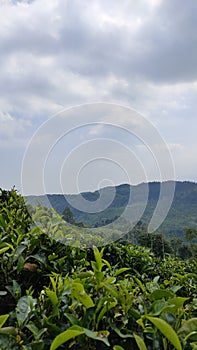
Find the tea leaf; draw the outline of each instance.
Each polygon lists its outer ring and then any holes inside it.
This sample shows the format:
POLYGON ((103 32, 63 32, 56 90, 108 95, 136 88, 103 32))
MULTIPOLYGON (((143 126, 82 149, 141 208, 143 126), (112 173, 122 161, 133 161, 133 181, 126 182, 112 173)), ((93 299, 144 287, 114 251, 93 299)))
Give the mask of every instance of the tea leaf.
POLYGON ((131 268, 121 268, 115 272, 114 276, 116 277, 121 274, 129 270, 131 270, 131 268))
POLYGON ((31 311, 32 313, 37 302, 37 300, 32 298, 29 294, 28 296, 24 296, 20 298, 17 304, 16 310, 16 314, 19 325, 25 323, 29 317, 31 313, 31 311))
POLYGON ((139 349, 142 350, 147 350, 147 348, 144 342, 144 341, 141 337, 134 333, 135 334, 133 334, 139 349))
POLYGON ((69 340, 74 338, 82 334, 84 334, 84 331, 82 327, 77 326, 73 326, 71 327, 65 331, 56 336, 51 345, 50 350, 55 350, 63 344, 69 340))
POLYGON ((155 326, 170 342, 175 348, 177 350, 182 350, 182 347, 178 337, 176 333, 172 327, 165 321, 159 318, 152 317, 148 316, 146 316, 147 319, 152 322, 155 326))
POLYGON ((71 293, 74 298, 79 301, 87 308, 93 307, 94 305, 94 303, 90 296, 86 293, 82 284, 80 283, 73 283, 72 288, 72 293, 71 293))
POLYGON ((0 327, 1 329, 3 325, 7 320, 9 316, 9 314, 5 314, 7 315, 1 315, 0 318, 0 327))

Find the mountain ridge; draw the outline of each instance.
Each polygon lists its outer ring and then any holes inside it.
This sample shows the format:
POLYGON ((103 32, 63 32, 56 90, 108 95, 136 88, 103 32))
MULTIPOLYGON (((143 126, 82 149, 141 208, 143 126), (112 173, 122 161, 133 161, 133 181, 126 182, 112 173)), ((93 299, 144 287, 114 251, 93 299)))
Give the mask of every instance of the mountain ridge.
POLYGON ((134 198, 136 203, 144 204, 145 194, 148 195, 146 207, 141 219, 143 223, 148 224, 156 207, 160 192, 161 184, 163 187, 171 185, 175 186, 173 201, 169 212, 163 223, 159 228, 159 230, 168 236, 174 235, 179 237, 183 237, 184 228, 189 226, 196 228, 197 222, 197 183, 189 181, 174 181, 170 180, 165 182, 154 181, 135 185, 123 184, 115 186, 108 186, 92 192, 83 192, 79 194, 70 194, 66 195, 62 194, 49 194, 38 196, 27 196, 28 203, 35 205, 37 200, 44 206, 53 207, 58 213, 62 215, 65 208, 69 207, 73 214, 75 221, 79 222, 83 222, 88 226, 101 226, 108 221, 112 221, 115 217, 120 216, 124 209, 134 198), (115 192, 115 197, 106 209, 92 213, 84 212, 73 207, 69 202, 74 202, 78 206, 85 208, 93 207, 101 201, 101 210, 103 203, 108 200, 113 191, 115 192), (80 200, 82 200, 83 207, 81 206, 80 200), (148 189, 148 193, 144 192, 148 189))

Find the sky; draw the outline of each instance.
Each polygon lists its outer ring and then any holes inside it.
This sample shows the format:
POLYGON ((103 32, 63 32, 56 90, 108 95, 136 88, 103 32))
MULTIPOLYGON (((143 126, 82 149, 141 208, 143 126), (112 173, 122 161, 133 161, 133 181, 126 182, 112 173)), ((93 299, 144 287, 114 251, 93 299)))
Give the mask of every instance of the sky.
POLYGON ((55 193, 74 193, 126 182, 134 184, 149 181, 161 181, 171 179, 197 181, 196 163, 197 159, 197 6, 196 0, 115 0, 0 0, 0 156, 1 162, 0 187, 10 189, 15 185, 18 190, 26 194, 55 193), (171 160, 164 157, 163 146, 170 155, 171 160))

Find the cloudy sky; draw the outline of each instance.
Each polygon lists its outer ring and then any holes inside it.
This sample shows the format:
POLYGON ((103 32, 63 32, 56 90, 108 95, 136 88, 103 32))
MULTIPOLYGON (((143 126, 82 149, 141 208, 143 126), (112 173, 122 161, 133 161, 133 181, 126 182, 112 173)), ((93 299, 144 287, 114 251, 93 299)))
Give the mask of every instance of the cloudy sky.
MULTIPOLYGON (((35 184, 27 192, 38 193, 43 192, 35 181, 39 163, 35 160, 42 148, 47 145, 51 161, 42 160, 46 170, 44 177, 46 192, 74 192, 72 170, 84 154, 88 153, 87 145, 90 140, 105 138, 105 142, 118 141, 113 145, 102 142, 101 153, 92 153, 90 157, 81 162, 77 172, 83 174, 79 190, 92 190, 102 185, 131 181, 126 175, 125 166, 120 164, 122 158, 126 164, 129 157, 121 144, 126 137, 112 127, 110 131, 102 125, 75 130, 71 136, 66 136, 54 147, 54 138, 45 144, 47 134, 53 133, 55 123, 50 124, 50 128, 44 127, 49 119, 63 110, 75 106, 83 106, 72 115, 68 113, 66 117, 71 119, 78 118, 82 125, 88 113, 92 113, 93 122, 97 123, 97 116, 98 102, 123 106, 122 115, 125 126, 131 122, 132 116, 126 113, 124 107, 134 109, 156 128, 172 154, 176 179, 197 181, 196 163, 197 159, 197 11, 197 0, 116 0, 5 0, 0 0, 0 156, 1 162, 0 187, 10 189, 14 184, 20 192, 22 190, 21 175, 25 152, 32 137, 41 131, 41 141, 38 146, 38 137, 36 152, 25 166, 29 166, 28 181, 35 184), (84 110, 84 104, 94 105, 94 109, 84 110), (68 162, 68 167, 65 159, 74 148, 68 162), (66 182, 66 187, 57 184, 61 177, 62 183, 66 182), (83 144, 79 153, 77 142, 83 144), (108 161, 104 159, 106 148, 108 161), (97 164, 92 161, 98 158, 97 164), (73 155, 73 165, 71 159, 73 155)), ((171 175, 152 171, 152 163, 147 161, 146 153, 139 143, 130 139, 126 144, 131 146, 133 154, 132 167, 136 169, 132 181, 135 183, 146 180, 168 179, 171 175), (140 166, 145 169, 142 176, 140 166), (140 162, 135 161, 136 156, 140 162)), ((112 124, 116 119, 114 109, 107 113, 112 124)), ((56 118, 56 123, 62 124, 56 118)))

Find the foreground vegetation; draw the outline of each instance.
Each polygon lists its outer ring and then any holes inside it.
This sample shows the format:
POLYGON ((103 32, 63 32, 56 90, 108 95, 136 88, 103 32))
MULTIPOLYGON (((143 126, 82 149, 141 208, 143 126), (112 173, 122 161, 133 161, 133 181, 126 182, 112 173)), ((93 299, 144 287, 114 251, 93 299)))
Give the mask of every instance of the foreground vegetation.
MULTIPOLYGON (((0 349, 46 350, 65 349, 102 349, 109 349, 120 350, 124 349, 157 350, 182 350, 197 349, 197 263, 195 258, 184 260, 169 254, 161 258, 154 255, 149 248, 128 244, 114 243, 101 248, 88 248, 64 244, 57 237, 61 238, 61 229, 55 221, 48 220, 49 211, 39 207, 33 211, 34 218, 42 217, 46 225, 35 226, 24 204, 23 198, 14 191, 0 191, 0 267, 0 349)), ((72 236, 69 224, 65 233, 65 241, 72 236)))

